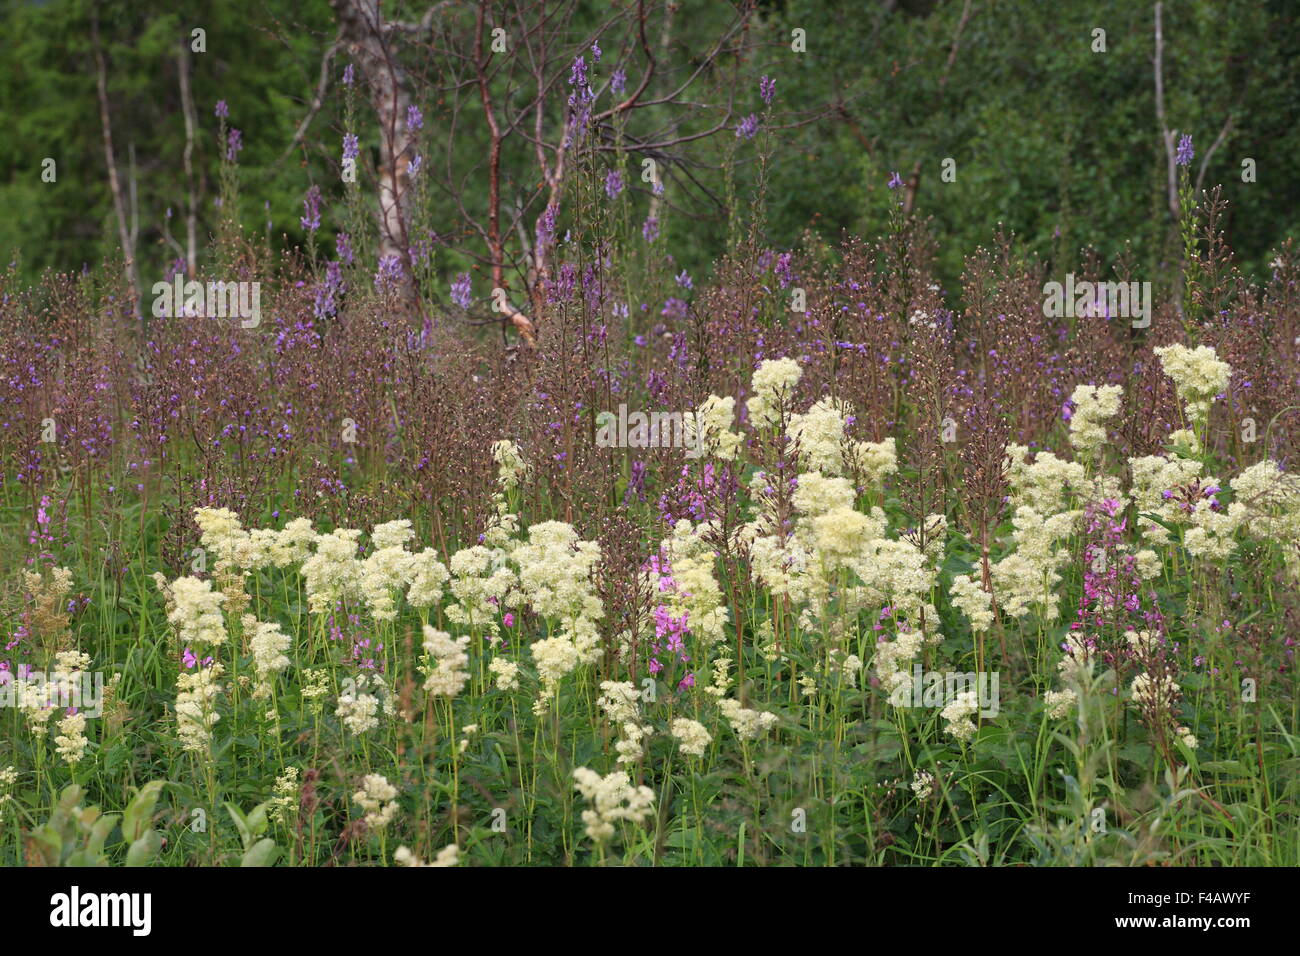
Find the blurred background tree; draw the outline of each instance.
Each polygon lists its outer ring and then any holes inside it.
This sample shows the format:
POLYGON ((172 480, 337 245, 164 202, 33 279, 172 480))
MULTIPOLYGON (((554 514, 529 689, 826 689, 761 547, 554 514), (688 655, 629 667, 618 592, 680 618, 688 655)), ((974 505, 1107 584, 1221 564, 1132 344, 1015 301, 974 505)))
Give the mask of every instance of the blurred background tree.
MULTIPOLYGON (((686 143, 670 164, 680 186, 664 235, 677 263, 700 275, 726 246, 728 173, 739 204, 747 204, 759 172, 756 148, 732 132, 745 115, 765 113, 757 86, 762 75, 776 80, 763 238, 772 248, 791 248, 808 229, 834 240, 844 228, 869 236, 886 229, 890 172, 902 174, 913 214, 933 217, 940 242, 939 275, 953 289, 964 257, 1002 225, 1063 273, 1087 246, 1111 263, 1128 248, 1136 269, 1160 274, 1178 258, 1169 233, 1165 153, 1155 109, 1153 5, 1122 0, 960 0, 850 4, 794 0, 739 4, 683 0, 672 5, 672 29, 663 31, 665 4, 645 3, 647 35, 662 57, 661 88, 699 68, 711 42, 741 17, 747 25, 723 58, 704 64, 697 94, 701 115, 729 116, 727 129, 686 143), (791 50, 795 28, 806 33, 806 53, 791 50), (945 158, 955 163, 955 181, 941 179, 945 158), (1105 52, 1094 52, 1097 29, 1105 31, 1105 52)), ((347 123, 339 78, 350 60, 342 49, 327 64, 321 109, 311 108, 339 22, 328 0, 269 0, 191 3, 182 13, 163 1, 4 0, 0 12, 0 252, 29 279, 48 268, 75 271, 115 255, 120 243, 103 142, 91 22, 98 17, 115 154, 142 275, 153 281, 176 259, 188 193, 179 46, 197 26, 205 31, 206 52, 191 55, 199 261, 217 224, 217 100, 229 105, 229 125, 242 131, 240 221, 282 249, 303 244, 302 201, 309 184, 321 185, 326 213, 320 244, 342 226, 338 158, 347 123), (57 162, 57 181, 42 182, 42 160, 57 162), (294 133, 312 115, 300 143, 294 133)), ((1164 5, 1164 76, 1167 125, 1196 137, 1196 170, 1221 131, 1203 185, 1224 184, 1229 242, 1248 272, 1266 275, 1269 251, 1296 232, 1300 193, 1300 32, 1292 0, 1175 0, 1164 5), (1255 161, 1258 182, 1243 183, 1240 164, 1255 161)), ((454 154, 478 161, 490 143, 484 116, 465 109, 452 131, 446 124, 448 50, 417 31, 399 49, 432 139, 449 138, 454 154)), ((465 214, 483 214, 487 187, 470 176, 462 194, 431 188, 421 220, 455 240, 436 264, 447 279, 484 258, 470 246, 465 214)), ((576 49, 615 12, 636 17, 634 1, 546 4, 558 48, 576 49)), ((535 159, 526 136, 502 153, 503 175, 516 194, 536 183, 535 159)), ((372 113, 359 106, 355 121, 364 155, 377 154, 380 134, 372 113)), ((433 3, 384 3, 385 19, 417 24, 433 3)), ((490 90, 505 108, 529 93, 503 71, 490 90)), ((435 5, 472 23, 478 3, 435 5)), ((505 4, 485 4, 488 19, 508 14, 505 4)), ((552 88, 562 114, 567 85, 552 88)))

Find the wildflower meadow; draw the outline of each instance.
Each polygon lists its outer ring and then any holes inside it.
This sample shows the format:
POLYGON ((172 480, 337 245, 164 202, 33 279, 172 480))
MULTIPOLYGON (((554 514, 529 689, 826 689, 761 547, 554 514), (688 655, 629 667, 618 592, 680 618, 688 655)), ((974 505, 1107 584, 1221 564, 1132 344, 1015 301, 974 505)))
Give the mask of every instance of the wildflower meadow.
POLYGON ((1295 125, 1295 18, 1285 4, 947 2, 861 5, 679 2, 235 3, 217 10, 68 0, 1 6, 11 175, 0 200, 28 231, 0 230, 0 859, 9 867, 1271 867, 1300 865, 1300 265, 1294 149, 1268 131, 1295 125), (1046 62, 1017 62, 1028 35, 1046 62))

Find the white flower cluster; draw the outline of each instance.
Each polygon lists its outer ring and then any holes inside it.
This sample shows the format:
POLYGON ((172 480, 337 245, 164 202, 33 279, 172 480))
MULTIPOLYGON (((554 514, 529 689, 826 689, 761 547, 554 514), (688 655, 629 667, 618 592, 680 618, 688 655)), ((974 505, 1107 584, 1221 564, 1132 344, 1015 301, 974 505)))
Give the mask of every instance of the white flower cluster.
POLYGON ((354 688, 348 688, 338 698, 336 712, 337 717, 352 734, 360 736, 379 726, 380 713, 390 717, 394 712, 394 706, 387 687, 378 675, 359 672, 353 680, 354 688))
POLYGON ((244 634, 252 634, 249 643, 259 684, 253 692, 254 699, 260 699, 270 695, 273 681, 276 675, 288 669, 291 663, 286 653, 291 645, 291 638, 282 632, 279 624, 272 622, 259 622, 253 615, 245 615, 243 619, 244 634))
POLYGON ((398 808, 397 802, 398 790, 381 774, 369 774, 364 777, 361 789, 354 793, 353 802, 360 806, 365 814, 365 823, 372 829, 381 829, 387 826, 395 816, 398 808))
POLYGON ((787 406, 802 375, 802 369, 798 361, 792 358, 762 361, 752 376, 751 387, 752 395, 747 401, 746 406, 750 422, 756 428, 772 427, 779 424, 779 411, 782 406, 787 406))
POLYGON ((1097 386, 1091 385, 1078 385, 1070 398, 1075 408, 1070 420, 1070 441, 1074 448, 1081 451, 1096 452, 1107 443, 1106 423, 1120 412, 1122 393, 1122 386, 1114 385, 1097 386))
POLYGON ((949 591, 951 603, 966 616, 974 633, 982 633, 988 630, 994 622, 994 614, 992 610, 992 595, 974 582, 969 574, 954 575, 949 591))
POLYGON ((467 670, 469 659, 466 649, 471 639, 468 635, 453 640, 450 635, 425 624, 423 646, 433 663, 425 669, 426 679, 423 689, 434 696, 455 697, 462 691, 470 676, 467 670))
POLYGON ((718 701, 718 708, 728 721, 737 737, 742 740, 752 740, 768 732, 777 722, 776 714, 744 708, 736 699, 724 698, 718 701))
POLYGON ((641 696, 632 682, 605 681, 600 684, 602 693, 597 703, 608 719, 620 728, 620 738, 615 746, 618 763, 632 763, 644 757, 643 741, 652 731, 642 722, 640 708, 641 696))
POLYGON ((697 721, 687 718, 675 718, 670 727, 670 735, 679 741, 679 749, 682 754, 690 756, 702 756, 712 740, 711 736, 703 725, 697 721))
POLYGON ((1215 398, 1227 390, 1231 376, 1231 366, 1219 359, 1213 347, 1203 345, 1190 349, 1180 343, 1154 349, 1164 372, 1173 381, 1178 398, 1184 403, 1187 419, 1200 426, 1207 419, 1210 407, 1215 398))
POLYGON ((438 852, 433 862, 427 863, 421 861, 417 855, 406 846, 399 846, 394 855, 394 862, 401 866, 412 867, 453 867, 459 865, 459 847, 455 844, 451 844, 438 852))
POLYGON ((743 435, 733 430, 735 418, 735 397, 710 395, 686 421, 687 427, 694 428, 699 444, 694 447, 702 447, 708 455, 724 461, 735 460, 743 443, 743 435))
POLYGON ((591 807, 581 812, 587 835, 598 843, 604 843, 614 836, 616 822, 625 821, 640 825, 653 810, 654 792, 647 786, 632 787, 627 773, 619 771, 603 776, 585 766, 574 770, 575 787, 591 807))
POLYGON ((88 739, 85 735, 86 715, 79 710, 74 713, 67 714, 56 723, 59 733, 54 739, 57 753, 67 764, 74 766, 83 758, 88 744, 88 739))
POLYGON ((725 626, 731 617, 715 574, 715 551, 708 538, 714 527, 708 523, 693 525, 688 519, 679 519, 673 528, 670 536, 661 542, 659 552, 669 564, 670 575, 649 574, 655 592, 672 617, 677 618, 686 613, 691 633, 706 646, 725 641, 725 626))
POLYGON ((185 750, 201 754, 207 754, 211 743, 212 729, 220 719, 217 709, 217 699, 221 690, 218 680, 224 672, 223 666, 217 661, 207 667, 199 667, 192 673, 183 672, 178 675, 175 709, 178 736, 185 750))
POLYGON ((946 723, 945 731, 956 739, 964 742, 970 740, 976 731, 976 726, 971 718, 979 709, 978 699, 976 691, 970 690, 958 694, 942 709, 941 714, 946 723))
POLYGON ((175 628, 179 644, 199 650, 219 647, 226 643, 227 635, 222 609, 226 599, 222 593, 213 591, 210 582, 191 577, 181 577, 168 584, 164 575, 159 572, 154 574, 154 581, 165 596, 167 605, 167 620, 175 628))

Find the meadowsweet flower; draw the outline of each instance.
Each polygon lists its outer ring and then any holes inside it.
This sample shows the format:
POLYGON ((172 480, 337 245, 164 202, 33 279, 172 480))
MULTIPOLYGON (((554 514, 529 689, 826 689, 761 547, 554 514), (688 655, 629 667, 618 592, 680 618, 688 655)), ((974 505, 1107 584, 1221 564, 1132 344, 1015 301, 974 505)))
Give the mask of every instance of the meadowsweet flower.
POLYGON ((746 740, 755 739, 770 730, 777 722, 776 714, 743 708, 738 701, 728 698, 722 698, 718 704, 720 711, 728 721, 733 731, 739 739, 746 740))
POLYGON ((1073 689, 1067 688, 1059 691, 1047 691, 1044 696, 1044 701, 1049 718, 1060 719, 1067 717, 1077 703, 1077 692, 1073 689))
POLYGON ((1131 696, 1133 703, 1146 711, 1167 710, 1170 704, 1176 697, 1181 688, 1168 676, 1154 677, 1146 673, 1140 673, 1134 677, 1131 686, 1131 696))
POLYGON ((990 628, 994 620, 992 609, 992 595, 974 582, 970 575, 954 575, 949 593, 952 604, 963 612, 969 621, 973 632, 982 633, 990 628))
POLYGON ((8 805, 14 803, 12 791, 18 779, 18 772, 14 766, 9 766, 0 771, 0 825, 6 821, 6 810, 8 805))
POLYGON ((734 461, 743 443, 743 436, 732 430, 735 418, 735 398, 730 396, 720 397, 711 394, 698 408, 688 422, 688 427, 693 428, 702 448, 711 456, 723 461, 734 461))
POLYGON ((633 719, 639 714, 640 694, 632 682, 603 681, 600 686, 602 693, 596 703, 612 722, 619 723, 633 719))
POLYGON ((710 646, 726 639, 725 626, 731 615, 714 572, 716 561, 714 550, 708 539, 709 525, 693 525, 689 520, 681 519, 674 525, 671 535, 662 541, 658 552, 671 568, 671 576, 651 572, 651 580, 660 596, 665 617, 688 620, 691 634, 710 646))
POLYGON ((225 671, 220 663, 214 662, 211 666, 178 675, 175 709, 178 736, 184 750, 207 755, 211 743, 212 729, 221 719, 217 711, 217 701, 221 688, 217 681, 225 671))
POLYGON ((801 514, 811 518, 839 510, 847 510, 852 508, 855 496, 853 486, 847 479, 840 477, 827 477, 817 472, 807 472, 799 475, 796 489, 792 497, 794 506, 801 514))
POLYGON ((1186 524, 1187 516, 1173 499, 1174 490, 1189 486, 1198 481, 1202 466, 1199 461, 1177 457, 1146 456, 1137 458, 1130 458, 1128 462, 1132 478, 1131 494, 1139 514, 1138 527, 1145 539, 1154 544, 1166 544, 1170 542, 1170 534, 1165 525, 1186 524), (1159 518, 1160 522, 1141 516, 1150 513, 1159 518))
POLYGON ((278 775, 273 786, 274 797, 270 800, 269 812, 272 821, 283 824, 289 820, 298 808, 300 791, 299 767, 286 767, 282 774, 278 775))
POLYGON ((653 810, 654 792, 646 786, 632 787, 627 773, 619 771, 603 776, 585 767, 574 769, 575 788, 590 806, 581 813, 588 837, 600 844, 614 837, 616 823, 624 820, 640 826, 653 810))
POLYGON ((378 525, 372 530, 371 537, 372 544, 376 550, 405 547, 403 546, 415 537, 411 521, 407 519, 400 519, 378 525))
POLYGON ((969 741, 977 729, 971 718, 979 709, 978 699, 975 691, 964 691, 958 695, 943 708, 940 715, 946 722, 945 732, 962 742, 969 741))
POLYGON ((412 867, 453 867, 459 865, 459 847, 455 844, 451 844, 439 851, 432 863, 425 863, 412 851, 407 846, 399 846, 394 855, 394 862, 401 866, 412 867))
POLYGON ((846 433, 853 408, 850 403, 827 397, 816 402, 806 413, 789 415, 787 437, 796 444, 800 463, 807 471, 817 471, 830 476, 843 475, 846 455, 846 433))
POLYGON ((291 663, 286 654, 291 645, 291 638, 282 632, 279 624, 274 622, 260 622, 248 614, 244 620, 244 634, 253 633, 249 643, 259 684, 253 695, 254 699, 263 698, 270 695, 271 683, 276 675, 288 669, 291 663))
POLYGON ((66 715, 57 722, 58 735, 54 739, 58 756, 71 766, 75 766, 84 756, 89 741, 84 732, 86 725, 86 715, 79 710, 66 715))
POLYGON ((1078 385, 1070 398, 1075 408, 1070 420, 1070 439, 1072 446, 1081 451, 1096 452, 1106 444, 1107 438, 1106 422, 1119 414, 1123 389, 1117 385, 1106 385, 1099 387, 1091 385, 1078 385))
POLYGON ((519 666, 508 658, 496 657, 488 664, 488 670, 495 676, 495 685, 498 690, 507 691, 518 690, 520 685, 518 680, 519 666))
POLYGON ((419 609, 429 608, 440 601, 444 593, 443 588, 451 576, 448 569, 438 558, 437 552, 430 547, 412 555, 405 567, 408 578, 407 603, 412 607, 419 609))
POLYGON ((379 726, 380 713, 392 715, 393 705, 386 692, 386 688, 377 676, 359 673, 353 681, 355 687, 346 689, 338 698, 336 714, 348 731, 357 736, 361 736, 379 726), (373 695, 369 690, 377 691, 373 695))
POLYGON ((849 441, 849 460, 856 466, 860 479, 866 488, 881 488, 885 478, 897 472, 896 439, 891 436, 878 443, 867 441, 849 441))
POLYGON ((339 602, 349 598, 361 598, 362 565, 357 559, 358 544, 361 533, 358 529, 337 529, 327 534, 320 534, 315 540, 315 552, 303 562, 301 569, 310 612, 316 614, 330 613, 339 602))
POLYGON ((1164 569, 1163 559, 1153 550, 1149 549, 1140 549, 1134 556, 1136 568, 1141 579, 1145 581, 1153 580, 1161 575, 1164 569))
POLYGON ((298 518, 288 522, 284 528, 276 534, 274 542, 270 545, 269 556, 272 564, 278 568, 284 568, 301 562, 309 555, 317 537, 312 527, 312 522, 306 518, 298 518))
POLYGON ((682 754, 692 756, 702 756, 712 739, 705 727, 700 723, 692 719, 684 718, 677 718, 671 723, 670 735, 679 741, 679 749, 682 754))
POLYGON ((923 801, 929 798, 933 792, 933 787, 935 780, 934 775, 925 770, 917 770, 909 787, 919 800, 923 801))
POLYGON ((372 829, 383 829, 394 819, 398 808, 396 800, 399 791, 381 774, 368 774, 363 778, 362 787, 353 794, 353 802, 360 806, 365 814, 365 823, 372 829))
POLYGON ((503 490, 511 490, 518 487, 529 469, 520 449, 513 441, 503 438, 492 445, 491 452, 494 460, 498 466, 498 483, 503 490))
POLYGON ((167 585, 161 574, 155 574, 155 580, 168 599, 167 621, 175 627, 178 643, 201 648, 218 648, 226 642, 227 634, 221 608, 226 600, 223 594, 213 592, 210 582, 191 577, 181 577, 167 585))
POLYGON ((465 650, 470 642, 470 637, 466 636, 453 640, 448 633, 425 624, 423 648, 436 664, 423 670, 427 677, 423 690, 435 696, 455 697, 462 691, 470 676, 467 669, 469 658, 465 650))
POLYGON ((751 423, 757 428, 774 426, 778 423, 777 412, 779 406, 789 402, 802 375, 802 369, 796 359, 789 358, 764 360, 754 372, 751 383, 752 396, 747 400, 746 406, 751 423))
POLYGON ((1228 389, 1232 370, 1228 364, 1218 359, 1216 351, 1212 347, 1203 345, 1190 349, 1180 343, 1154 349, 1166 374, 1173 381, 1178 398, 1184 403, 1188 419, 1196 423, 1203 423, 1215 398, 1228 389))

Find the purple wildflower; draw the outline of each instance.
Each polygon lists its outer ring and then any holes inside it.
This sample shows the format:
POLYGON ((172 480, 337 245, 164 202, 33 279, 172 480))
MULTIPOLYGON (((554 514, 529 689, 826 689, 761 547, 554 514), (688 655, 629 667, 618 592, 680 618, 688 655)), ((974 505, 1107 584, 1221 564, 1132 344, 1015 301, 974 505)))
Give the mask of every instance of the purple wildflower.
POLYGON ((605 181, 605 189, 607 196, 611 199, 615 199, 622 191, 624 187, 623 179, 620 171, 611 168, 607 174, 605 181))
POLYGON ((309 232, 313 233, 320 228, 320 208, 321 192, 318 185, 311 185, 303 201, 304 207, 304 214, 300 219, 301 226, 309 232))
POLYGON ((462 309, 468 309, 472 301, 471 286, 471 278, 468 272, 461 272, 451 286, 451 300, 462 309))
POLYGON ((377 271, 374 278, 374 286, 377 291, 381 291, 386 287, 394 286, 400 281, 404 274, 401 258, 397 255, 383 256, 379 261, 377 271))

